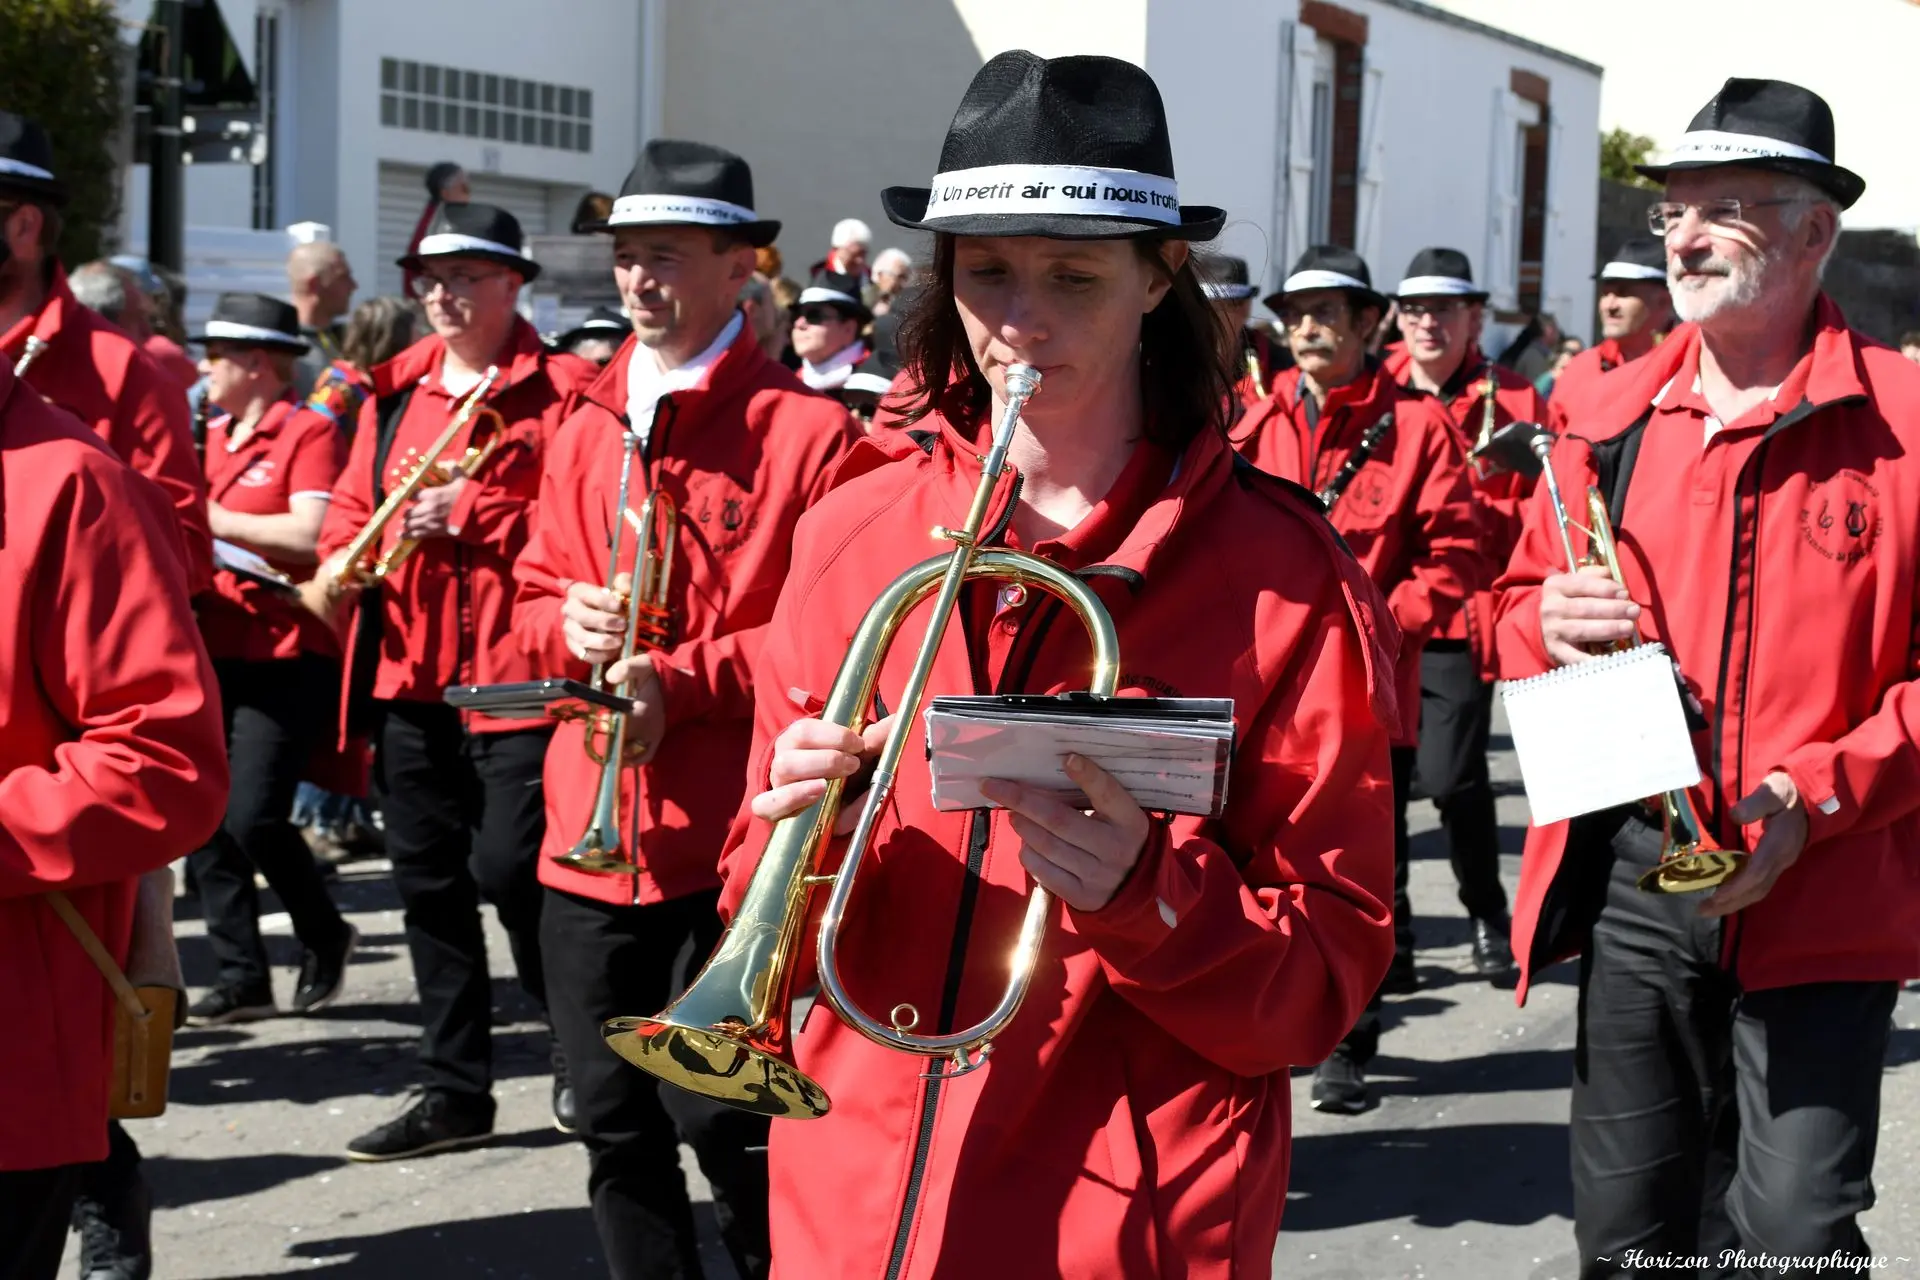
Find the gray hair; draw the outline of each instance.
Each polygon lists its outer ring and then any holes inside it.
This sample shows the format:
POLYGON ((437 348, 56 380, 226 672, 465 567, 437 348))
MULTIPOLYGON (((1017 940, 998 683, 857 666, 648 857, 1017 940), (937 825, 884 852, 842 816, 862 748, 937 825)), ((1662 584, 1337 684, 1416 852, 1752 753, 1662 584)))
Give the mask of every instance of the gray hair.
POLYGON ((1832 211, 1835 222, 1835 232, 1819 261, 1815 275, 1816 281, 1823 280, 1826 269, 1839 243, 1839 229, 1842 212, 1839 202, 1812 182, 1796 175, 1779 174, 1773 182, 1774 195, 1778 198, 1797 201, 1782 210, 1782 222, 1789 234, 1797 233, 1816 208, 1825 207, 1832 211))
POLYGON ((129 289, 131 274, 108 261, 98 260, 81 265, 68 276, 68 283, 76 299, 83 305, 116 324, 122 322, 133 296, 129 289))
POLYGON ((770 286, 764 278, 755 273, 743 285, 738 296, 739 303, 747 305, 773 307, 774 301, 770 286))
POLYGON ((874 260, 872 271, 875 275, 891 268, 910 272, 914 265, 911 256, 902 249, 895 247, 891 247, 882 251, 874 260))

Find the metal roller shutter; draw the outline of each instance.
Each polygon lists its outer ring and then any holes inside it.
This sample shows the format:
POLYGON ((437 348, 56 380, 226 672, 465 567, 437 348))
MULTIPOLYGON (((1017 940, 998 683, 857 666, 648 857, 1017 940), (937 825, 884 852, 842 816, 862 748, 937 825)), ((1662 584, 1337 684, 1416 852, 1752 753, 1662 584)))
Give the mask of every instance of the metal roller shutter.
MULTIPOLYGON (((403 275, 393 261, 403 255, 426 202, 425 167, 382 162, 380 166, 378 223, 379 255, 377 286, 381 294, 399 294, 403 275)), ((529 236, 548 233, 549 186, 471 172, 469 176, 474 200, 506 209, 520 221, 523 233, 529 236)))

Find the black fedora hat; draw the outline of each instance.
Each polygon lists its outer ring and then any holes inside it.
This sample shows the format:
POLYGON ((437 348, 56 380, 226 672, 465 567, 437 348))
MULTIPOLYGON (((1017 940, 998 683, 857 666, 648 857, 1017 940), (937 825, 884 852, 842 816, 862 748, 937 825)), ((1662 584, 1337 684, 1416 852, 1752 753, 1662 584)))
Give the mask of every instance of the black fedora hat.
POLYGON ((1219 254, 1206 254, 1195 258, 1204 293, 1209 299, 1235 301, 1251 299, 1258 293, 1257 287, 1250 282, 1248 264, 1244 258, 1219 254))
POLYGON ((1602 281, 1647 282, 1666 282, 1668 278, 1666 251, 1663 241, 1647 236, 1634 236, 1624 241, 1595 275, 1594 279, 1602 281))
POLYGON ((892 222, 910 228, 974 236, 1041 236, 1066 239, 1100 239, 1152 235, 1191 240, 1212 240, 1226 220, 1222 209, 1179 204, 1168 124, 1158 88, 1144 69, 1117 59, 1092 55, 1047 59, 1016 49, 988 60, 970 83, 944 140, 937 173, 930 188, 892 187, 882 192, 882 205, 892 222))
POLYGON ((521 225, 510 212, 492 205, 477 203, 441 205, 415 252, 399 259, 397 265, 409 270, 420 271, 426 261, 443 258, 468 257, 497 262, 515 269, 528 283, 540 275, 540 265, 523 255, 521 225))
POLYGON ((761 219, 755 211, 751 168, 743 158, 726 149, 694 141, 655 138, 645 144, 604 221, 582 225, 585 231, 610 231, 627 226, 666 225, 708 226, 733 230, 755 248, 771 245, 780 233, 780 221, 761 219))
POLYGON ((557 335, 553 341, 555 348, 563 351, 580 341, 590 338, 608 338, 620 344, 632 330, 630 322, 621 311, 607 306, 599 306, 590 310, 577 325, 557 335))
POLYGON ((66 204, 67 194, 55 171, 51 145, 46 133, 36 121, 0 109, 0 191, 24 195, 29 199, 59 206, 66 204))
POLYGON ((1461 251, 1442 247, 1429 247, 1418 252, 1411 261, 1395 293, 1395 298, 1432 297, 1457 297, 1472 301, 1485 302, 1489 296, 1488 292, 1474 285, 1469 257, 1461 251))
POLYGON ((275 348, 297 353, 307 352, 311 345, 301 336, 298 312, 290 303, 264 294, 231 292, 219 295, 212 312, 200 332, 189 335, 189 342, 200 344, 218 342, 242 346, 275 348))
POLYGON ((1695 117, 1675 147, 1655 163, 1635 166, 1642 175, 1664 182, 1671 172, 1726 166, 1757 168, 1799 176, 1831 195, 1843 210, 1856 202, 1865 189, 1865 180, 1834 162, 1835 127, 1830 104, 1812 91, 1785 81, 1731 77, 1695 117))
POLYGON ((1294 265, 1280 289, 1263 299, 1264 306, 1277 313, 1289 294, 1315 290, 1338 289, 1359 294, 1364 303, 1377 306, 1384 312, 1388 304, 1387 298, 1373 288, 1369 269, 1365 261, 1356 251, 1338 246, 1318 245, 1309 248, 1294 265))
POLYGON ((863 301, 860 282, 856 276, 823 270, 814 275, 808 286, 798 296, 794 307, 796 311, 812 305, 829 305, 841 311, 850 319, 856 319, 863 324, 872 319, 871 311, 863 301))

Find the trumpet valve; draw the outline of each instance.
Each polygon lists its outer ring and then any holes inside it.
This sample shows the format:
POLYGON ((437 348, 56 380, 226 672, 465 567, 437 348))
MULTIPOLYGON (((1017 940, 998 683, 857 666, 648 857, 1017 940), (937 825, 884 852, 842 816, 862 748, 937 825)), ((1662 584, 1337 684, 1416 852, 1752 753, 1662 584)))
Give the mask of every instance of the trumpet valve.
POLYGON ((975 539, 963 530, 954 530, 942 525, 935 525, 931 531, 931 536, 936 540, 943 540, 951 542, 957 546, 974 546, 975 539))

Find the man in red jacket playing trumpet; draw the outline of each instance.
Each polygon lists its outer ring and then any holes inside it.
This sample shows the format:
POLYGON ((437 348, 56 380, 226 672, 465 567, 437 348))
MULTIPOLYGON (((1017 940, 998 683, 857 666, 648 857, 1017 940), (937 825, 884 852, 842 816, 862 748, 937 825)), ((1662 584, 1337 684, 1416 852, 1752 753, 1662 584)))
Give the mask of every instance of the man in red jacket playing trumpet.
POLYGON ((1569 574, 1559 528, 1543 497, 1536 497, 1501 589, 1499 653, 1508 678, 1588 659, 1591 648, 1644 635, 1674 655, 1707 726, 1695 739, 1705 779, 1692 793, 1709 842, 1751 859, 1707 897, 1646 894, 1634 882, 1660 856, 1661 822, 1636 804, 1529 831, 1513 934, 1525 981, 1554 960, 1582 952, 1571 1126, 1575 1227, 1585 1277, 1648 1273, 1660 1255, 1710 1255, 1702 1275, 1753 1274, 1869 1256, 1856 1216, 1870 1206, 1882 1069, 1899 980, 1920 973, 1920 683, 1920 529, 1920 372, 1851 329, 1819 287, 1822 270, 1864 181, 1835 163, 1832 112, 1814 93, 1779 81, 1732 79, 1696 118, 1669 158, 1642 170, 1667 185, 1649 220, 1664 238, 1670 286, 1682 324, 1661 346, 1609 377, 1551 459, 1569 500, 1597 482, 1618 527, 1624 589, 1601 569, 1569 574))
POLYGON ((603 1248, 615 1276, 701 1274, 678 1146, 686 1139, 713 1188, 721 1234, 743 1278, 767 1274, 766 1120, 659 1084, 609 1051, 600 1030, 607 1018, 653 1013, 679 994, 720 937, 718 857, 743 794, 754 715, 749 669, 787 574, 795 524, 860 434, 842 408, 766 358, 735 302, 754 269, 754 248, 772 243, 780 224, 757 216, 747 162, 715 146, 662 139, 648 143, 602 226, 614 239, 615 277, 635 330, 556 435, 549 451, 528 543, 515 568, 514 632, 537 665, 579 678, 603 662, 608 686, 629 685, 640 706, 626 728, 630 754, 620 774, 613 873, 562 864, 590 826, 603 767, 590 756, 587 723, 562 723, 545 754, 546 835, 537 873, 546 890, 540 929, 553 1022, 577 1086, 579 1128, 591 1156, 589 1191, 603 1248), (631 577, 607 591, 610 549, 618 544, 620 573, 634 569, 638 516, 651 493, 677 509, 664 647, 640 646, 622 663, 631 577))

